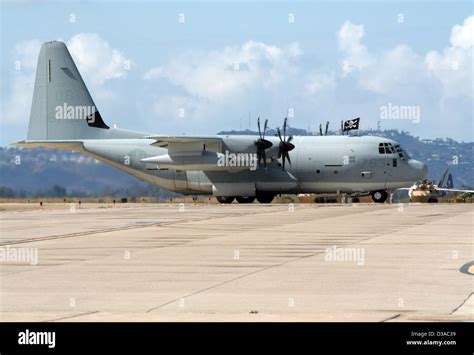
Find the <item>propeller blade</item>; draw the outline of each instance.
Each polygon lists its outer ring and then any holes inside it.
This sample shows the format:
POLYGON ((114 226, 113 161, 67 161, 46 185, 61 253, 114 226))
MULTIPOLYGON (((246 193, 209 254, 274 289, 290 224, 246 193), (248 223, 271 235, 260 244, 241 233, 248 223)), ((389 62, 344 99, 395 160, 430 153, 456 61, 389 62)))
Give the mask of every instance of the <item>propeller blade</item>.
POLYGON ((327 136, 329 124, 329 121, 327 121, 325 129, 325 135, 327 136))
POLYGON ((282 167, 285 171, 286 161, 291 165, 291 161, 289 155, 289 151, 293 150, 296 146, 290 142, 293 140, 293 136, 289 136, 286 140, 287 119, 288 120, 287 118, 284 119, 283 130, 283 138, 281 135, 281 131, 279 127, 277 127, 277 133, 280 140, 278 151, 278 159, 282 158, 282 167))
POLYGON ((282 154, 282 170, 285 170, 286 152, 283 151, 282 154))
POLYGON ((322 124, 320 124, 319 126, 319 130, 321 137, 323 135, 322 126, 322 124))
POLYGON ((286 152, 288 162, 291 166, 291 160, 288 152, 286 152))
POLYGON ((262 138, 261 132, 260 121, 260 117, 258 117, 257 121, 259 136, 261 140, 262 138))
POLYGON ((266 161, 266 154, 265 150, 271 148, 274 144, 270 141, 265 139, 265 134, 268 127, 268 119, 265 120, 263 133, 261 129, 260 118, 261 117, 258 117, 257 122, 259 137, 259 139, 255 140, 254 144, 256 148, 257 158, 257 162, 258 166, 262 166, 262 162, 266 169, 267 166, 266 161))

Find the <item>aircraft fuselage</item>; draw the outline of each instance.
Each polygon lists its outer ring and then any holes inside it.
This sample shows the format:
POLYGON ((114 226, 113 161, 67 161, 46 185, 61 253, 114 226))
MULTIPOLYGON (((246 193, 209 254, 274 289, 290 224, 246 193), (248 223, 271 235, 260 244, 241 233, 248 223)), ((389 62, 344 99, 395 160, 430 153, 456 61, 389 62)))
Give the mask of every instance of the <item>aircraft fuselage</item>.
MULTIPOLYGON (((379 137, 363 136, 303 136, 294 138, 295 149, 290 152, 291 163, 283 170, 275 152, 270 148, 267 155, 268 167, 258 166, 255 170, 247 169, 235 171, 218 171, 180 170, 179 167, 162 169, 159 165, 141 161, 150 157, 168 154, 168 149, 153 146, 154 139, 94 139, 82 140, 83 148, 82 152, 132 175, 140 179, 169 190, 184 194, 213 194, 217 196, 254 196, 256 191, 272 193, 324 193, 341 192, 346 193, 367 192, 379 190, 391 190, 412 185, 414 181, 422 179, 426 174, 426 166, 422 163, 409 158, 407 154, 402 158, 397 152, 385 154, 379 153, 379 144, 389 143, 393 146, 398 145, 394 141, 379 137)), ((223 145, 217 148, 223 153, 255 153, 254 142, 258 137, 246 136, 216 136, 222 138, 223 145)), ((278 137, 268 137, 274 143, 274 147, 278 145, 278 137)))

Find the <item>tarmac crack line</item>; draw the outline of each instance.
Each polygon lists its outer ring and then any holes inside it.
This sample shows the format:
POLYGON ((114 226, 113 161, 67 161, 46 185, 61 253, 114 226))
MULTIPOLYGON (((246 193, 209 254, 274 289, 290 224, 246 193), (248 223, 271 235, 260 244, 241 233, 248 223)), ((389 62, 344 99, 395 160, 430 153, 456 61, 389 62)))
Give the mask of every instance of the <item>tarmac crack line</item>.
POLYGON ((47 322, 51 322, 62 321, 62 320, 74 318, 82 316, 87 315, 98 313, 100 312, 98 311, 90 311, 92 312, 87 312, 64 317, 50 320, 45 321, 47 322))
POLYGON ((147 314, 155 310, 163 307, 174 302, 178 301, 183 298, 188 298, 193 296, 221 286, 226 284, 243 278, 264 271, 290 263, 294 261, 300 260, 317 255, 323 253, 323 251, 318 251, 320 252, 315 253, 288 260, 278 264, 270 265, 236 277, 205 288, 186 295, 169 301, 159 305, 146 311, 147 314))
POLYGON ((387 322, 391 320, 396 319, 401 316, 400 312, 399 314, 397 314, 388 318, 385 319, 380 322, 384 323, 382 322, 387 322))
POLYGON ((470 297, 474 295, 474 292, 472 292, 463 300, 464 301, 460 304, 450 312, 450 316, 451 315, 453 314, 458 310, 468 301, 470 297))

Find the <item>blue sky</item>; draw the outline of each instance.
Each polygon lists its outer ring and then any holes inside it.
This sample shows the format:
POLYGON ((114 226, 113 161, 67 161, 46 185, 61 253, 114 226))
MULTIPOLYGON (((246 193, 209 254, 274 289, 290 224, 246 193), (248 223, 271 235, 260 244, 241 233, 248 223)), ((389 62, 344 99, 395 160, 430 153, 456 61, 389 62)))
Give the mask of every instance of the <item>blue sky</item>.
POLYGON ((37 56, 41 42, 58 38, 66 42, 105 121, 118 127, 163 134, 211 134, 221 130, 248 128, 248 116, 250 111, 252 129, 258 116, 269 118, 271 127, 279 126, 285 116, 290 115, 290 125, 314 130, 327 119, 335 129, 341 120, 361 116, 363 128, 375 128, 383 107, 417 107, 421 116, 381 120, 381 127, 403 129, 422 137, 449 137, 466 141, 473 141, 473 39, 474 25, 472 1, 414 2, 396 1, 377 3, 369 1, 333 2, 157 2, 27 2, 7 2, 2 2, 2 29, 1 84, 2 108, 0 145, 25 139, 37 56))

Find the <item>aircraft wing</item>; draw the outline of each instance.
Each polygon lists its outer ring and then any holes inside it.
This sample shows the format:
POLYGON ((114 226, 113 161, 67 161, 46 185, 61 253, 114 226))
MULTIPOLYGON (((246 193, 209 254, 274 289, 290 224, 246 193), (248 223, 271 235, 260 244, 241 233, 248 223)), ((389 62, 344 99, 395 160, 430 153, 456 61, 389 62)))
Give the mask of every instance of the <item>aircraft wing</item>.
POLYGON ((463 193, 467 193, 474 194, 474 190, 470 190, 456 189, 440 188, 435 189, 438 191, 452 192, 463 193))
POLYGON ((24 141, 15 142, 14 145, 18 147, 27 148, 37 148, 39 147, 56 149, 73 150, 80 150, 83 148, 83 144, 82 140, 22 140, 24 141))

